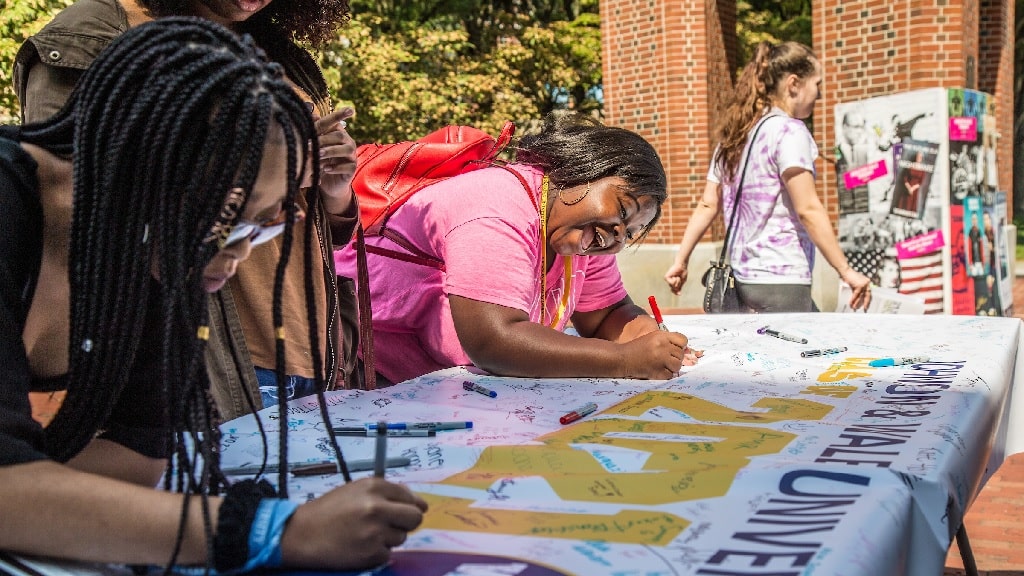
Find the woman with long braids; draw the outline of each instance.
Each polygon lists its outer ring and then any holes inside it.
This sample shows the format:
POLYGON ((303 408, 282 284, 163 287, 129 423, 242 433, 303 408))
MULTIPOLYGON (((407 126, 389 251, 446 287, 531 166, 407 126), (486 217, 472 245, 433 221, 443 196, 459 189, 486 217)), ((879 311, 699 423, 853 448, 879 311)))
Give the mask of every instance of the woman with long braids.
MULTIPOLYGON (((354 111, 350 107, 332 111, 331 98, 319 66, 305 47, 321 49, 352 16, 347 0, 77 0, 21 46, 15 61, 13 83, 21 104, 23 123, 45 120, 58 111, 86 67, 108 43, 129 28, 162 16, 199 16, 224 25, 239 34, 249 34, 272 61, 283 65, 287 79, 313 110, 323 154, 321 180, 322 210, 310 211, 311 233, 300 229, 292 246, 292 259, 299 259, 309 245, 315 247, 312 269, 318 323, 325 336, 320 339, 321 366, 314 366, 305 315, 291 311, 302 309, 305 281, 294 267, 284 275, 284 325, 291 336, 286 359, 285 400, 336 386, 355 386, 360 382, 353 368, 356 334, 351 282, 335 275, 331 254, 333 245, 348 243, 357 220, 349 182, 355 166, 355 143, 344 127, 354 111), (326 374, 326 382, 314 380, 317 370, 326 374)), ((222 419, 230 419, 276 403, 275 354, 271 308, 274 270, 283 246, 279 236, 254 253, 220 291, 209 300, 212 327, 206 355, 212 393, 222 419)), ((29 318, 27 345, 38 350, 65 350, 67 337, 51 318, 29 318)), ((52 231, 66 230, 70 211, 64 219, 54 219, 52 231)))
POLYGON ((726 225, 732 224, 728 255, 736 278, 739 301, 745 312, 810 312, 816 309, 811 296, 811 281, 816 247, 852 290, 851 308, 867 307, 870 300, 869 279, 851 267, 839 245, 828 216, 816 193, 814 161, 818 155, 818 148, 802 120, 810 117, 819 94, 822 66, 808 46, 788 41, 777 45, 762 41, 756 48, 753 59, 744 67, 721 118, 718 146, 715 151, 703 195, 691 215, 674 261, 663 277, 677 295, 688 278, 689 259, 695 247, 720 212, 725 214, 726 225), (751 159, 743 170, 745 158, 751 159))
MULTIPOLYGON (((97 562, 207 566, 220 572, 282 565, 339 569, 365 568, 381 563, 421 520, 426 504, 406 488, 373 477, 355 481, 301 506, 287 498, 287 427, 281 427, 278 492, 265 480, 230 483, 220 471, 218 430, 203 358, 210 330, 206 295, 219 289, 256 245, 280 234, 287 248, 294 239, 303 181, 319 177, 318 141, 312 118, 276 64, 269 63, 252 41, 205 19, 167 18, 134 28, 115 40, 86 73, 63 110, 48 122, 0 128, 0 210, 8 221, 0 233, 0 516, 0 550, 97 562), (29 355, 22 338, 27 320, 47 298, 37 297, 64 284, 70 285, 69 350, 50 358, 29 355), (45 430, 31 417, 27 392, 55 387, 68 390, 66 401, 45 430), (71 200, 73 204, 69 252, 50 238, 48 223, 71 200)), ((282 323, 281 284, 290 251, 284 251, 275 271, 273 300, 278 374, 284 374, 287 339, 282 323)), ((315 344, 320 330, 311 311, 309 337, 315 344)), ((321 201, 314 188, 305 202, 314 210, 321 201)), ((348 476, 343 457, 334 444, 340 470, 348 476)), ((309 259, 289 264, 308 273, 309 259)))

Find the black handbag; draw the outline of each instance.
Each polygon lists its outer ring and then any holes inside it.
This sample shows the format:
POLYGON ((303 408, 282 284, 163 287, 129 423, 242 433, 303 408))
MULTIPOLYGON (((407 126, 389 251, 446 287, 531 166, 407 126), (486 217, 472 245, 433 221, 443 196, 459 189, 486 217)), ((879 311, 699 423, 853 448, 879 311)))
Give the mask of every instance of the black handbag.
POLYGON ((702 282, 706 289, 703 304, 703 308, 706 313, 728 313, 740 311, 740 305, 735 286, 735 279, 733 275, 731 265, 720 260, 712 261, 711 265, 702 278, 702 282))
MULTIPOLYGON (((719 259, 710 263, 710 268, 703 274, 702 283, 705 287, 705 293, 703 303, 703 308, 706 313, 729 313, 742 311, 738 295, 736 291, 735 279, 731 265, 727 262, 729 241, 735 222, 736 214, 740 201, 745 174, 749 160, 750 153, 748 149, 741 172, 733 208, 726 231, 719 259)), ((752 146, 758 133, 766 120, 775 115, 769 115, 762 119, 755 129, 748 145, 752 146)))

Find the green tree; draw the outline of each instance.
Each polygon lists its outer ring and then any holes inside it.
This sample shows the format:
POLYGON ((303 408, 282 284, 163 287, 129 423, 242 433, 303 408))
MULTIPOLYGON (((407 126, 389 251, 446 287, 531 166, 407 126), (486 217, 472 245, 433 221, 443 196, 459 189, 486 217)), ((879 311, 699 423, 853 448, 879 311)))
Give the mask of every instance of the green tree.
POLYGON ((739 44, 739 60, 741 68, 751 58, 755 45, 762 41, 776 42, 783 41, 798 41, 808 46, 812 46, 812 25, 811 14, 812 0, 737 0, 737 33, 739 44))
POLYGON ((12 77, 13 63, 18 50, 24 40, 39 30, 60 10, 70 4, 72 0, 5 0, 0 15, 0 122, 7 123, 16 122, 19 117, 19 105, 13 88, 12 77))
POLYGON ((599 20, 596 0, 568 2, 483 1, 465 0, 404 2, 353 2, 354 18, 324 54, 321 61, 331 90, 358 111, 349 131, 360 141, 393 141, 414 138, 445 124, 470 124, 494 132, 508 119, 524 127, 553 109, 570 107, 599 114, 601 73, 599 20))
MULTIPOLYGON (((571 108, 600 115, 602 78, 598 0, 352 0, 355 17, 320 56, 329 86, 342 102, 356 106, 357 117, 350 130, 359 141, 393 141, 414 138, 444 124, 472 124, 494 132, 509 118, 524 128, 554 109, 571 108)), ((757 41, 793 39, 810 44, 810 0, 740 0, 738 8, 741 63, 757 41)), ((0 19, 0 115, 7 121, 16 118, 18 107, 10 80, 13 59, 20 44, 72 0, 6 0, 0 19)))

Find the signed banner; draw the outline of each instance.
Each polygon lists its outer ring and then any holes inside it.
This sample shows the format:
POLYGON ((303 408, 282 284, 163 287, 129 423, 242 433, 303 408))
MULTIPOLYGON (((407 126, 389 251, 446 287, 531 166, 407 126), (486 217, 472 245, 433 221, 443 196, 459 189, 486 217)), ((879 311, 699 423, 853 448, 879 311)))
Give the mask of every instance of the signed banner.
MULTIPOLYGON (((615 575, 619 574, 932 575, 942 572, 946 550, 971 499, 1004 456, 1000 433, 1019 342, 1020 320, 995 318, 845 314, 781 315, 769 316, 694 315, 665 318, 670 329, 687 334, 692 346, 706 351, 700 362, 669 381, 503 378, 464 368, 445 369, 389 388, 327 392, 332 428, 374 422, 472 421, 472 428, 438 431, 434 437, 388 437, 388 456, 407 457, 410 465, 387 469, 387 479, 407 484, 431 504, 422 527, 411 535, 384 574, 542 574, 615 575), (589 400, 597 404, 595 412, 565 426, 558 418, 589 400), (808 339, 806 345, 757 333, 767 320, 772 329, 808 339), (467 380, 497 393, 492 397, 463 388, 467 380), (803 357, 801 351, 844 348, 840 353, 803 357), (900 366, 900 357, 928 359, 900 366)), ((295 464, 331 460, 332 453, 314 396, 288 404, 289 457, 295 464)), ((264 446, 252 415, 223 424, 223 465, 240 466, 260 462, 264 446)), ((339 474, 292 477, 288 493, 295 500, 311 499, 343 483, 339 474)), ((374 458, 373 437, 338 437, 348 460, 374 458)), ((276 431, 283 421, 275 408, 260 411, 272 462, 276 462, 276 431)))

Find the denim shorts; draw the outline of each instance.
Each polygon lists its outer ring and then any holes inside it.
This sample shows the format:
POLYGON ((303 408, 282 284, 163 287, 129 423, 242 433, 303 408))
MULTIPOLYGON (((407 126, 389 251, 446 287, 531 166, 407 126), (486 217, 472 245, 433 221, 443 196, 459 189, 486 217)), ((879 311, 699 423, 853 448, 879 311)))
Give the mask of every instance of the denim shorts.
MULTIPOLYGON (((255 367, 263 408, 277 405, 278 399, 278 391, 276 374, 273 369, 255 367)), ((316 394, 317 390, 315 379, 292 375, 287 375, 286 380, 286 387, 287 396, 286 400, 290 400, 316 394)))

